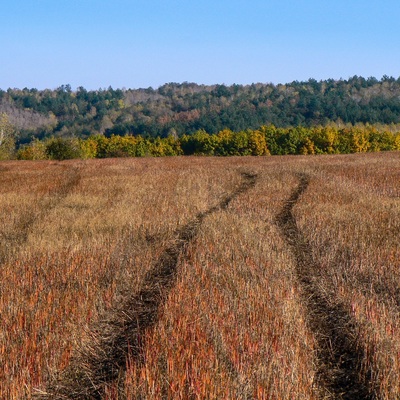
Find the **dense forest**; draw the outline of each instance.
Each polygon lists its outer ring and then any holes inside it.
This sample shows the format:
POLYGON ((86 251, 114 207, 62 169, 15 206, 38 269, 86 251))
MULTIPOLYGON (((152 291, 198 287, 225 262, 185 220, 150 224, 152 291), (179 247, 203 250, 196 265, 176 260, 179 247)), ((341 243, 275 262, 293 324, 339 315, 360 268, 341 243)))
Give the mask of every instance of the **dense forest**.
POLYGON ((313 79, 303 82, 297 81, 287 84, 217 85, 208 86, 191 83, 168 83, 156 89, 104 89, 89 91, 81 87, 73 91, 69 85, 64 85, 54 90, 16 89, 0 90, 0 113, 6 114, 10 123, 15 127, 17 145, 24 144, 36 139, 55 137, 84 139, 99 134, 108 137, 112 135, 130 135, 151 138, 172 136, 176 138, 202 130, 213 135, 227 128, 235 132, 249 129, 257 129, 261 126, 272 125, 278 128, 324 126, 331 125, 340 126, 362 124, 386 125, 390 131, 397 131, 400 125, 400 79, 385 76, 380 79, 355 76, 347 80, 330 80, 318 81, 313 79))

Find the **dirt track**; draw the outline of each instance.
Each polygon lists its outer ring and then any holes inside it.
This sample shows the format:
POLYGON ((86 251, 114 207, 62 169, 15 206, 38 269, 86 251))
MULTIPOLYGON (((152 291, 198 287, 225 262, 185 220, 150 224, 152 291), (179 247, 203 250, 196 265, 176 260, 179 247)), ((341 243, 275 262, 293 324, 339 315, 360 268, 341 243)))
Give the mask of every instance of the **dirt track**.
POLYGON ((40 207, 39 208, 40 212, 35 213, 28 209, 22 214, 13 231, 13 232, 6 234, 0 231, 0 264, 4 262, 9 255, 4 249, 10 247, 15 254, 23 244, 27 242, 30 233, 34 224, 47 216, 62 200, 66 198, 71 191, 78 185, 81 179, 81 172, 79 168, 74 168, 72 173, 66 177, 65 181, 58 185, 50 192, 48 197, 45 197, 39 200, 40 207))
POLYGON ((199 214, 190 222, 175 232, 175 238, 163 252, 153 267, 145 276, 140 290, 128 297, 121 303, 117 305, 100 321, 93 328, 91 335, 92 340, 83 347, 67 369, 57 380, 51 383, 45 392, 38 393, 36 398, 43 399, 101 399, 106 387, 117 379, 126 366, 126 358, 129 353, 137 364, 144 362, 142 355, 144 351, 143 337, 157 322, 169 292, 174 285, 178 271, 179 259, 188 245, 196 235, 202 222, 206 217, 219 210, 225 210, 231 201, 254 186, 257 180, 257 176, 249 172, 241 172, 243 180, 239 187, 218 204, 199 214))
POLYGON ((313 258, 310 246, 299 229, 292 211, 301 196, 309 185, 309 177, 304 174, 299 174, 299 186, 293 191, 289 199, 285 202, 281 211, 276 218, 276 223, 280 228, 286 241, 291 247, 296 263, 296 274, 302 288, 302 296, 308 313, 307 317, 309 327, 314 333, 318 346, 317 355, 318 371, 318 383, 324 393, 328 394, 336 399, 372 399, 377 398, 370 379, 371 373, 363 370, 362 366, 365 355, 358 341, 358 333, 360 329, 347 311, 345 306, 328 297, 326 293, 321 291, 316 280, 317 273, 319 266, 313 258))

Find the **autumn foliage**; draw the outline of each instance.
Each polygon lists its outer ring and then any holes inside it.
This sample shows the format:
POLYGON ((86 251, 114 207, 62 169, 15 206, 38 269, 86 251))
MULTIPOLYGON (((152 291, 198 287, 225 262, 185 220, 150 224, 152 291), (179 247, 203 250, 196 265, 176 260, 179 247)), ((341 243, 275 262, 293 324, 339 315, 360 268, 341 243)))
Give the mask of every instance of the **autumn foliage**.
POLYGON ((300 127, 278 128, 273 125, 263 126, 256 130, 248 130, 236 132, 226 129, 213 136, 202 129, 190 135, 184 135, 180 137, 169 136, 165 138, 145 138, 140 136, 96 135, 85 139, 69 138, 71 139, 53 138, 41 142, 37 140, 28 145, 21 147, 17 154, 17 158, 26 160, 45 159, 54 159, 58 160, 79 158, 84 159, 94 158, 137 157, 151 156, 156 157, 184 155, 230 156, 250 156, 302 154, 340 154, 400 150, 400 133, 371 126, 353 126, 342 128, 335 126, 319 126, 310 128, 300 127))

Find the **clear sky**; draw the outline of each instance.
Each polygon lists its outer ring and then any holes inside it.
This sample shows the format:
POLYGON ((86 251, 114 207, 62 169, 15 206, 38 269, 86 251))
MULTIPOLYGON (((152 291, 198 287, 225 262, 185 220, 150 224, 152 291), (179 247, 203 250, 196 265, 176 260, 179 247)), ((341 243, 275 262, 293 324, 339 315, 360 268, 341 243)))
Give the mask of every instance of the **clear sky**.
POLYGON ((259 82, 285 83, 295 80, 348 78, 355 75, 380 78, 384 75, 400 77, 400 0, 182 0, 0 0, 0 88, 55 88, 68 83, 73 89, 82 86, 88 89, 112 88, 155 88, 167 82, 195 82, 201 84, 246 84, 259 82))

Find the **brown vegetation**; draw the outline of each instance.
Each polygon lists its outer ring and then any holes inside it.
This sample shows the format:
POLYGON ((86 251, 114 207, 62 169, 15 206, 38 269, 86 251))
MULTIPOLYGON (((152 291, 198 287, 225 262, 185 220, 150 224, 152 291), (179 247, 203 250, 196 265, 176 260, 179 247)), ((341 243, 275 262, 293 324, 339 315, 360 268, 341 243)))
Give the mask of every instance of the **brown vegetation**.
POLYGON ((49 398, 133 399, 285 399, 362 398, 394 399, 400 396, 400 331, 399 308, 400 153, 378 153, 358 155, 276 157, 125 159, 52 162, 0 162, 0 277, 2 284, 0 299, 0 399, 49 398), (138 316, 147 298, 151 304, 143 321, 138 316))

